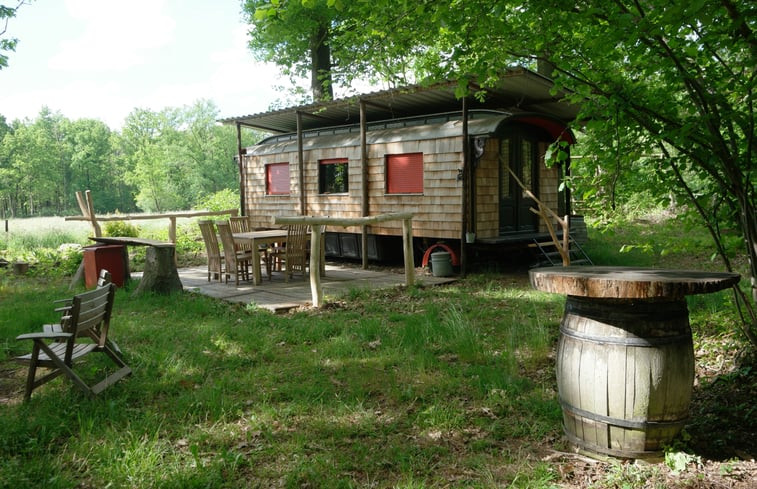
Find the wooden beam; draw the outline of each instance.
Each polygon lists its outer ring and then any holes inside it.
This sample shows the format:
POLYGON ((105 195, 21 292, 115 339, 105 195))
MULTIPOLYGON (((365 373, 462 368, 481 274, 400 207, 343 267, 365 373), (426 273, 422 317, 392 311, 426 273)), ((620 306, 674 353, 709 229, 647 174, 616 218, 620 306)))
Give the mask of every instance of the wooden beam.
POLYGON ((321 225, 316 225, 311 227, 310 254, 310 278, 312 305, 319 308, 323 305, 323 292, 320 278, 321 274, 320 258, 321 256, 321 234, 323 230, 321 225))
POLYGON ((243 156, 241 132, 241 123, 237 122, 236 126, 237 132, 238 167, 239 175, 240 201, 240 212, 242 216, 246 215, 246 188, 243 167, 243 156))
POLYGON ((273 225, 280 224, 302 224, 315 225, 338 226, 346 227, 366 225, 393 220, 399 220, 412 219, 415 213, 409 212, 404 213, 395 213, 357 218, 318 217, 314 216, 273 216, 271 221, 273 225))
MULTIPOLYGON (((368 172, 367 132, 367 125, 366 102, 360 99, 360 134, 361 156, 361 214, 364 218, 369 215, 369 195, 368 172)), ((368 262, 367 253, 367 236, 368 232, 367 225, 363 225, 361 229, 362 269, 367 269, 368 262)))
POLYGON ((467 97, 463 97, 462 102, 462 160, 463 170, 462 193, 462 217, 460 243, 460 257, 461 273, 464 277, 467 272, 467 247, 465 236, 467 231, 472 231, 474 225, 472 221, 473 212, 472 211, 473 202, 472 193, 473 186, 472 177, 472 166, 470 160, 468 116, 469 118, 467 97))
POLYGON ((90 189, 85 191, 85 192, 86 203, 88 216, 93 228, 96 237, 103 236, 95 214, 93 201, 90 189))
POLYGON ((414 269, 413 245, 412 222, 412 218, 402 219, 403 237, 403 250, 405 270, 406 284, 409 287, 414 285, 415 274, 414 269))
POLYGON ((297 138, 298 166, 299 192, 300 208, 300 215, 306 215, 306 210, 305 186, 304 175, 304 160, 303 137, 302 116, 302 112, 296 110, 297 138))
MULTIPOLYGON (((238 209, 229 209, 221 211, 208 211, 204 210, 196 211, 186 211, 170 213, 152 214, 119 214, 96 216, 98 221, 116 221, 145 220, 171 218, 188 218, 204 216, 227 215, 238 216, 238 209)), ((85 216, 66 216, 63 220, 70 221, 89 221, 90 219, 85 216)))

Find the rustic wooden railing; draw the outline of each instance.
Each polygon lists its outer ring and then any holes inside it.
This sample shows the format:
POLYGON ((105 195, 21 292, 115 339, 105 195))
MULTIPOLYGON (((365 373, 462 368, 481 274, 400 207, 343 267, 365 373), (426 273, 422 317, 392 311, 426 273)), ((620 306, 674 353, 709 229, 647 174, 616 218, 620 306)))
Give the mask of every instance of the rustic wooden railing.
POLYGON ((538 215, 543 219, 545 223, 551 238, 563 261, 563 266, 570 266, 570 248, 569 225, 569 218, 567 215, 562 218, 556 214, 553 210, 543 203, 523 184, 515 173, 508 167, 508 170, 516 182, 523 190, 525 194, 537 204, 538 210, 532 207, 528 209, 533 213, 538 215), (563 239, 561 243, 556 234, 550 216, 561 226, 563 233, 563 239))
MULTIPOLYGON (((413 286, 415 279, 414 260, 412 242, 412 223, 413 213, 392 213, 374 216, 355 218, 343 218, 300 216, 279 216, 273 218, 273 224, 277 225, 288 224, 303 224, 310 225, 312 236, 320 236, 324 226, 338 226, 342 227, 363 226, 393 220, 402 220, 403 249, 405 270, 405 282, 407 286, 413 286)), ((319 271, 321 267, 320 261, 322 244, 320 239, 311 239, 310 262, 310 281, 313 307, 321 307, 323 303, 323 294, 319 271)))
POLYGON ((92 226, 95 237, 101 237, 102 233, 99 223, 110 221, 121 221, 163 219, 169 219, 169 241, 176 245, 176 226, 177 218, 191 218, 195 217, 225 215, 237 216, 239 210, 235 209, 231 209, 220 211, 199 210, 195 211, 187 211, 153 214, 130 214, 94 215, 94 208, 91 194, 88 189, 83 197, 81 192, 77 192, 76 195, 82 214, 81 216, 69 216, 65 217, 65 221, 88 221, 92 226))

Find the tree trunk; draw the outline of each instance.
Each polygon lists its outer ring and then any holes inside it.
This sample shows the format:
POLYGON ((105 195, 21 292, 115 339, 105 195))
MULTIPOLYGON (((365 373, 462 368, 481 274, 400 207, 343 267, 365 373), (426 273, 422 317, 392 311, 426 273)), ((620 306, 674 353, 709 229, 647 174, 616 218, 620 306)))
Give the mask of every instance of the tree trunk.
POLYGON ((330 48, 328 44, 328 27, 322 26, 313 35, 310 42, 311 66, 311 88, 314 101, 333 100, 333 88, 331 70, 331 63, 330 48))
POLYGON ((173 292, 183 290, 183 286, 180 280, 174 259, 175 249, 173 246, 158 247, 150 246, 146 248, 146 253, 143 276, 133 295, 137 295, 149 291, 161 294, 169 294, 173 292))

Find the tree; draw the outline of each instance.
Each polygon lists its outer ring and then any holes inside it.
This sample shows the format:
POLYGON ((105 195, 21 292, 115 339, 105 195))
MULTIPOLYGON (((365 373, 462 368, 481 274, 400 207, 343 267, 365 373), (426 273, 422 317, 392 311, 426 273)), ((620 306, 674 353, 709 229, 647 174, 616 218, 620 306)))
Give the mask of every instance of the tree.
POLYGON ((15 38, 1 38, 6 35, 9 20, 15 16, 19 8, 28 2, 21 0, 12 7, 0 4, 0 70, 8 66, 8 55, 3 53, 14 51, 19 40, 15 38))
POLYGON ((217 125, 218 109, 211 101, 201 100, 181 108, 166 108, 158 113, 143 109, 136 109, 127 116, 121 138, 121 145, 126 165, 126 179, 139 190, 136 197, 138 206, 144 210, 160 212, 171 210, 190 208, 207 196, 227 188, 238 188, 238 170, 234 158, 237 152, 234 127, 217 125))
MULTIPOLYGON (((568 99, 582 106, 578 124, 594 124, 591 130, 612 141, 616 129, 606 121, 621 121, 620 131, 639 134, 635 140, 644 153, 658 153, 660 169, 690 201, 712 233, 714 243, 728 270, 733 266, 720 234, 725 214, 714 209, 731 209, 747 246, 752 282, 752 305, 738 288, 739 303, 750 310, 752 325, 746 332, 757 345, 757 328, 753 302, 757 301, 757 192, 753 178, 755 141, 754 92, 757 79, 757 38, 754 31, 757 12, 751 2, 736 0, 646 0, 642 2, 628 0, 557 2, 547 0, 515 1, 485 0, 412 2, 388 0, 353 3, 351 18, 358 18, 358 8, 366 28, 346 33, 354 45, 361 36, 367 45, 374 32, 381 32, 399 52, 413 45, 425 47, 414 51, 415 65, 424 77, 460 79, 462 84, 473 77, 485 86, 495 86, 507 64, 517 63, 536 68, 538 64, 551 66, 556 90, 568 92, 568 99)), ((371 51, 354 51, 362 63, 371 62, 371 51)), ((598 155, 615 165, 611 155, 598 155)))
POLYGON ((244 11, 247 17, 247 21, 255 25, 250 32, 250 47, 261 61, 272 61, 283 67, 287 75, 304 77, 309 74, 312 95, 315 100, 333 99, 331 46, 329 40, 331 25, 338 21, 339 11, 328 7, 325 1, 320 0, 302 1, 285 1, 247 0, 244 4, 244 11))
POLYGON ((249 47, 259 60, 276 63, 288 76, 305 78, 309 77, 313 101, 329 100, 334 98, 334 87, 350 89, 350 83, 356 77, 376 83, 387 83, 391 85, 406 84, 413 79, 419 68, 410 64, 420 46, 410 44, 396 45, 400 38, 392 38, 392 25, 382 32, 377 28, 378 24, 368 25, 364 16, 371 11, 371 3, 363 1, 323 0, 247 0, 244 4, 245 19, 251 24, 249 47))

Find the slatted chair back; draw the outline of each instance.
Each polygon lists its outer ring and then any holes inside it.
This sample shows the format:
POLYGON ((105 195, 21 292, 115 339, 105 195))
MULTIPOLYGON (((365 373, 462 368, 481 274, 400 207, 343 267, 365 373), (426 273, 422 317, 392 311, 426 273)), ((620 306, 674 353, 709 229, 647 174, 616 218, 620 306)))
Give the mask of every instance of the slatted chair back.
POLYGON ((215 225, 214 221, 210 220, 199 220, 198 224, 201 230, 202 236, 205 244, 206 252, 208 259, 208 282, 213 276, 220 281, 222 276, 222 263, 223 259, 218 242, 218 238, 216 234, 215 225))
POLYGON ((308 259, 307 254, 308 230, 308 226, 303 224, 292 224, 287 226, 287 238, 285 250, 285 280, 288 281, 291 276, 295 273, 305 274, 308 259))
MULTIPOLYGON (((237 233, 246 232, 250 231, 250 222, 248 217, 244 216, 234 216, 229 218, 229 223, 232 233, 237 233)), ((252 249, 250 243, 240 242, 235 244, 235 249, 238 251, 251 251, 252 249)))
MULTIPOLYGON (((107 339, 110 322, 115 291, 115 285, 107 284, 90 291, 75 296, 71 307, 69 324, 71 328, 70 332, 78 336, 90 336, 99 347, 103 347, 107 339)), ((64 321, 63 327, 64 333, 68 328, 64 321)))
POLYGON ((250 219, 246 216, 233 216, 229 218, 229 223, 233 234, 234 233, 243 232, 247 232, 251 230, 250 225, 250 219))
POLYGON ((225 273, 225 281, 228 283, 229 276, 233 275, 235 279, 235 284, 239 286, 239 278, 241 277, 245 280, 249 280, 249 267, 251 263, 252 253, 248 251, 237 251, 229 222, 218 221, 217 225, 223 249, 223 254, 226 268, 225 273))

